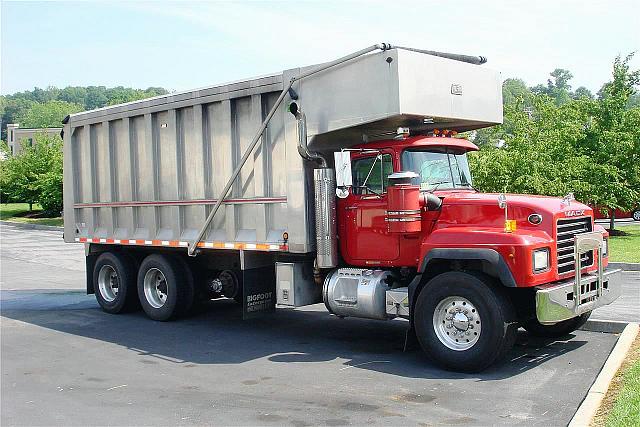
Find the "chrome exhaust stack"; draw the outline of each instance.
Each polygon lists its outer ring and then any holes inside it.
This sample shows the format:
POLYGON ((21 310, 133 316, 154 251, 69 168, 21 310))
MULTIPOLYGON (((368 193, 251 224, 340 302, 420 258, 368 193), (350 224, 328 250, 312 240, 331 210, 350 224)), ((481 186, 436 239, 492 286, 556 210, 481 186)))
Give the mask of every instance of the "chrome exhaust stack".
POLYGON ((336 207, 335 196, 336 185, 334 170, 329 168, 314 169, 315 210, 317 266, 320 268, 335 268, 338 264, 337 241, 336 207))
POLYGON ((298 125, 298 152, 304 159, 317 162, 321 167, 314 170, 315 216, 316 230, 316 264, 319 269, 333 268, 338 265, 336 212, 335 192, 336 188, 335 173, 334 169, 328 168, 326 159, 318 153, 309 150, 307 144, 307 136, 306 115, 299 109, 298 104, 294 102, 289 105, 289 110, 296 118, 298 125))

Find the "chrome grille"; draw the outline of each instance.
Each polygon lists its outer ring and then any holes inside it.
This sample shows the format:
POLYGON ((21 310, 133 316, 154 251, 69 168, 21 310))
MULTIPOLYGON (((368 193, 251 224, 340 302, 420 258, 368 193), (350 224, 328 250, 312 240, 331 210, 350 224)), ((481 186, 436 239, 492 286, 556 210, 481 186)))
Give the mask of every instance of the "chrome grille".
MULTIPOLYGON (((592 231, 592 222, 590 217, 581 217, 577 218, 567 218, 558 220, 556 230, 557 236, 556 240, 558 273, 563 274, 573 271, 574 267, 574 235, 592 231)), ((581 267, 587 267, 593 264, 593 250, 582 255, 581 260, 581 267)))

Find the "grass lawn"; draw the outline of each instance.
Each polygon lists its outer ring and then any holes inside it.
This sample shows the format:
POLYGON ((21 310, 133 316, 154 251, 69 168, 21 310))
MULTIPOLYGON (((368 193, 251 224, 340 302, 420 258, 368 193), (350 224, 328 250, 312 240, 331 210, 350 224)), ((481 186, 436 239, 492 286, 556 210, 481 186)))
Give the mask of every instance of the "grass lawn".
POLYGON ((34 203, 33 211, 29 212, 29 205, 26 203, 10 203, 8 204, 0 204, 0 220, 4 220, 9 221, 23 223, 46 225, 59 226, 63 225, 62 217, 52 218, 41 217, 42 208, 38 205, 34 203))
POLYGON ((640 425, 640 335, 638 335, 635 340, 630 349, 626 359, 614 378, 593 421, 591 426, 602 427, 600 426, 613 427, 628 427, 640 425))
POLYGON ((631 225, 629 226, 624 226, 616 227, 616 230, 624 231, 630 235, 624 236, 614 236, 610 237, 609 242, 610 261, 617 262, 625 262, 640 263, 640 225, 631 225))

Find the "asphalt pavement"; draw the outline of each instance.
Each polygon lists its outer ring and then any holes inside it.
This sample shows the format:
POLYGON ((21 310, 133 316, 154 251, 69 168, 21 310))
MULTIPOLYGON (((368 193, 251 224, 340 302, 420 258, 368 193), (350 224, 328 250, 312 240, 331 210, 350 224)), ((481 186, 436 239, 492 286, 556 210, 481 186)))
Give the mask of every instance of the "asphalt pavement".
MULTIPOLYGON (((1 374, 0 425, 20 425, 314 425, 567 425, 616 342, 617 335, 578 330, 564 341, 535 340, 522 332, 507 361, 480 374, 466 375, 440 370, 418 351, 401 352, 406 322, 398 320, 383 322, 358 319, 340 319, 329 315, 320 304, 297 310, 278 310, 272 317, 242 322, 239 306, 227 300, 214 301, 202 314, 168 324, 148 320, 141 312, 110 316, 100 310, 93 296, 84 295, 84 253, 82 245, 62 243, 60 232, 19 229, 2 225, 0 254, 1 374)), ((640 273, 624 275, 631 284, 625 290, 626 303, 633 309, 640 273)), ((597 318, 610 316, 599 310, 597 318)), ((637 310, 630 315, 639 321, 637 310)))

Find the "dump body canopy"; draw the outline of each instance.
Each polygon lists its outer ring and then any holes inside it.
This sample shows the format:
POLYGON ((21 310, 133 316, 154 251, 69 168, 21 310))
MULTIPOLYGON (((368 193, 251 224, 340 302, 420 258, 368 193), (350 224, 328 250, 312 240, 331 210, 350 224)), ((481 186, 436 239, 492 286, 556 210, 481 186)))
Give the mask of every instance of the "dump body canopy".
MULTIPOLYGON (((306 79, 299 83, 300 103, 307 116, 309 135, 317 135, 310 144, 317 150, 337 149, 356 143, 393 137, 398 127, 409 127, 414 134, 437 128, 445 128, 461 132, 491 126, 502 123, 502 81, 499 73, 485 67, 405 50, 393 49, 363 57, 359 61, 342 65, 311 79, 306 79)), ((292 70, 285 73, 287 78, 311 67, 300 70, 292 70)))
MULTIPOLYGON (((196 236, 207 215, 261 123, 287 82, 306 68, 285 71, 281 74, 252 79, 139 101, 71 115, 64 129, 64 200, 65 240, 109 243, 184 246, 196 236)), ((311 148, 326 152, 389 136, 400 126, 409 127, 414 131, 437 127, 465 130, 489 126, 502 121, 500 74, 483 67, 414 52, 393 49, 364 56, 314 75, 296 83, 297 101, 306 114, 311 148)), ((287 112, 288 97, 275 114, 255 151, 243 168, 226 201, 214 219, 203 240, 205 248, 238 248, 241 241, 246 249, 273 249, 304 253, 314 251, 313 196, 310 170, 314 167, 299 156, 297 149, 297 129, 294 117, 287 112), (284 247, 283 234, 286 230, 289 238, 284 247)))

